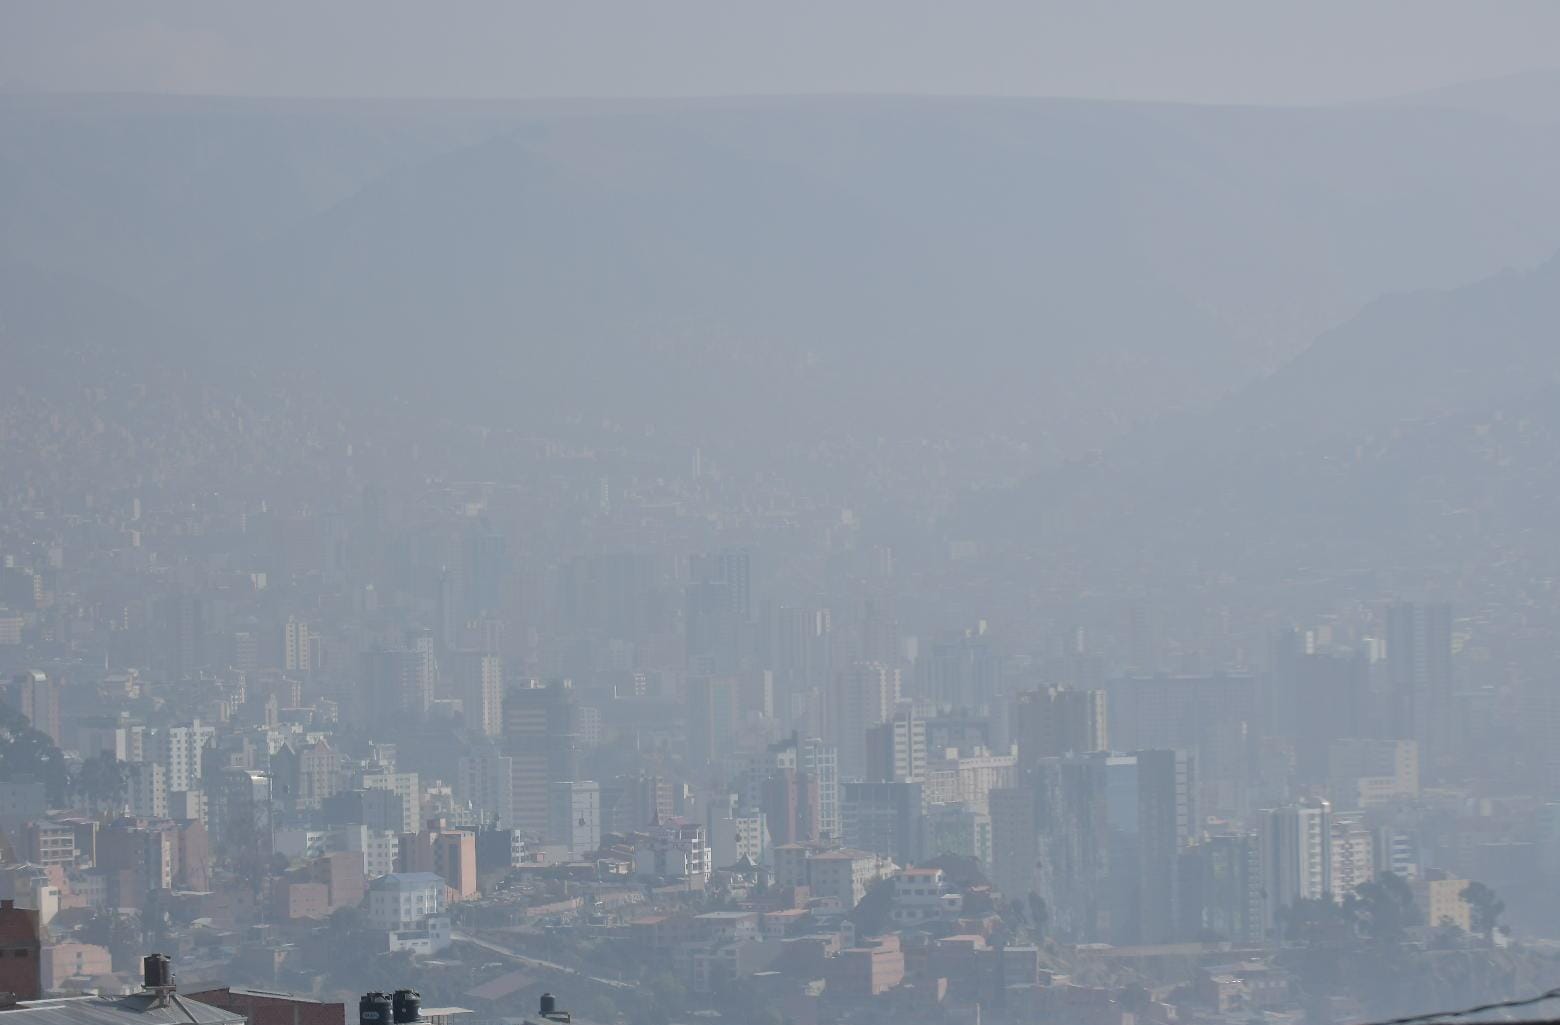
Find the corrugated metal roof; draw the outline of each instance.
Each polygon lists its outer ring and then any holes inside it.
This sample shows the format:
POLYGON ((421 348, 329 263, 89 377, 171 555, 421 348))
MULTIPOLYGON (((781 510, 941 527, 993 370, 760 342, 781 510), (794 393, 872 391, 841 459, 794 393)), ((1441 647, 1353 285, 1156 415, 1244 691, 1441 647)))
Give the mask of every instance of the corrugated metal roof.
POLYGON ((0 1010, 0 1025, 243 1025, 246 1019, 242 1015, 173 994, 164 1006, 159 1006, 155 994, 143 993, 122 997, 83 997, 33 1001, 0 1010))

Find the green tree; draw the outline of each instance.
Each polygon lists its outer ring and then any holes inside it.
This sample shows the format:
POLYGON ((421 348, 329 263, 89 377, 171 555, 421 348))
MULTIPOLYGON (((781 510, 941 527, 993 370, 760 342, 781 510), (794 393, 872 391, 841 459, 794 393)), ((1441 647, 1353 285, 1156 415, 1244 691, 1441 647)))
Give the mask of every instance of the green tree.
POLYGON ((861 901, 849 916, 856 927, 857 936, 872 936, 880 934, 889 924, 893 901, 893 879, 883 879, 872 884, 861 901))
POLYGON ((1361 884, 1346 902, 1347 909, 1353 914, 1359 934, 1366 939, 1380 945, 1397 944, 1403 941, 1409 928, 1418 924, 1420 918, 1411 887, 1401 876, 1390 872, 1383 872, 1370 882, 1361 884))
POLYGON ((66 803, 70 778, 63 754, 49 736, 34 728, 28 719, 13 707, 0 702, 0 780, 11 782, 43 782, 49 802, 56 805, 66 803))
POLYGON ((115 811, 122 808, 128 793, 130 774, 129 766, 118 760, 111 752, 106 751, 82 762, 71 780, 71 789, 95 811, 115 811))
POLYGON ((1301 898, 1278 911, 1278 924, 1283 936, 1287 941, 1309 945, 1339 948, 1351 945, 1355 939, 1353 923, 1349 914, 1342 905, 1328 897, 1316 899, 1301 898))
POLYGON ((1493 935, 1499 924, 1499 919, 1506 909, 1506 905, 1489 886, 1481 882, 1475 881, 1469 883, 1461 892, 1462 900, 1468 905, 1470 912, 1470 924, 1474 933, 1482 936, 1488 941, 1493 941, 1493 935))
POLYGON ((1133 981, 1126 986, 1118 993, 1117 1000, 1123 1010, 1137 1015, 1147 1010, 1152 1000, 1151 994, 1141 982, 1133 981))
POLYGON ((327 926, 330 933, 337 936, 348 936, 363 930, 366 925, 366 919, 360 908, 355 906, 342 906, 331 913, 327 921, 327 926))

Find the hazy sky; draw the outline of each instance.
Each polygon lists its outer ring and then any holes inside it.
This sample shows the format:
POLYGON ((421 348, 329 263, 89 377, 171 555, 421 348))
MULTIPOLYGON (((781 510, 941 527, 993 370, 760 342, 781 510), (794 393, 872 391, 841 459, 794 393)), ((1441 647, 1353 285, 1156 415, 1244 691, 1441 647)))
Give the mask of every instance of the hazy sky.
POLYGON ((1296 103, 1377 96, 1552 66, 1560 30, 1560 4, 1420 0, 1371 3, 1161 2, 1139 4, 873 0, 781 0, 760 4, 727 0, 521 3, 390 0, 183 0, 179 2, 0 0, 0 83, 11 89, 359 96, 639 96, 822 92, 892 92, 1054 95, 1296 103))

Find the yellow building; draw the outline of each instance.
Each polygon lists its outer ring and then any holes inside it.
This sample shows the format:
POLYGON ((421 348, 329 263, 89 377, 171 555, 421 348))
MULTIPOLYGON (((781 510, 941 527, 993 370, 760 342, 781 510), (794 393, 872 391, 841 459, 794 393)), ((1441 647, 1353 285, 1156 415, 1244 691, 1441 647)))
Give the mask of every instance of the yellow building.
POLYGON ((1469 885, 1467 880, 1441 877, 1421 880, 1415 884, 1415 901, 1424 910, 1426 923, 1432 927, 1437 926, 1448 920, 1466 932, 1472 932, 1470 908, 1462 896, 1463 890, 1469 885))

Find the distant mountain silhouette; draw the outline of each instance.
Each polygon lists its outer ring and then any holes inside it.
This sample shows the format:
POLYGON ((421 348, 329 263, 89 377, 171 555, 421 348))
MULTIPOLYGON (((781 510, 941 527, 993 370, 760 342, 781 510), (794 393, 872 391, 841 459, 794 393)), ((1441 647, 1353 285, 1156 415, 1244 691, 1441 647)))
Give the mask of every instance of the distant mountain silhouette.
POLYGON ((1459 83, 1434 89, 1376 101, 1379 105, 1420 107, 1462 111, 1544 125, 1560 125, 1560 68, 1546 68, 1510 75, 1459 83))
POLYGON ((1484 558, 1484 544, 1533 545, 1536 558, 1560 536, 1560 366, 1560 263, 1559 256, 1528 272, 1507 272, 1461 288, 1383 298, 1314 344, 1276 373, 1201 411, 1169 418, 1135 433, 1096 459, 1037 476, 1011 491, 983 496, 952 522, 955 531, 997 527, 1026 543, 1055 545, 1111 536, 1147 547, 1172 545, 1221 565, 1271 568, 1324 564, 1377 568, 1397 560, 1433 567, 1440 558, 1484 558))
POLYGON ((1554 132, 1466 112, 1412 108, 1259 109, 1065 101, 838 98, 582 104, 334 104, 8 97, 0 116, 26 143, 0 157, 0 187, 7 194, 0 257, 112 284, 188 326, 197 348, 217 362, 322 381, 347 393, 395 395, 478 419, 527 427, 611 422, 671 443, 721 441, 752 453, 878 438, 997 439, 1033 466, 1103 444, 1135 424, 1211 401, 1260 376, 1382 292, 1453 284, 1542 259, 1560 240, 1560 140, 1554 132))
POLYGON ((568 417, 651 420, 675 436, 820 437, 865 430, 1012 434, 1043 452, 1068 452, 1168 409, 1203 402, 1244 383, 1383 290, 1455 282, 1545 253, 1560 236, 1560 138, 1463 114, 1413 111, 1287 111, 1061 102, 832 99, 673 106, 528 118, 513 131, 385 175, 333 209, 213 265, 163 297, 198 323, 222 325, 233 346, 315 361, 321 372, 388 391, 425 390, 431 402, 568 417))

